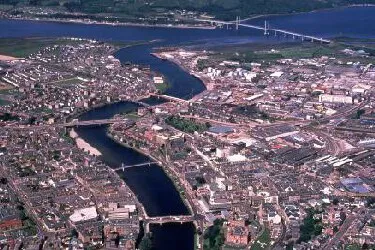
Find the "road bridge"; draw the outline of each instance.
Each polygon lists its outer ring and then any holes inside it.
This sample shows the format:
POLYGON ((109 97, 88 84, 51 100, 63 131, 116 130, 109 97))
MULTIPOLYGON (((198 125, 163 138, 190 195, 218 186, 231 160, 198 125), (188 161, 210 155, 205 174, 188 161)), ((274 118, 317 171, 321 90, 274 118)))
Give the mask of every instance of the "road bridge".
POLYGON ((248 24, 244 24, 240 23, 239 26, 244 27, 255 29, 264 31, 266 32, 268 30, 270 30, 266 28, 261 26, 252 25, 248 24))
POLYGON ((150 107, 151 107, 151 105, 141 101, 133 101, 133 103, 135 103, 147 108, 150 107))
POLYGON ((149 224, 159 224, 161 225, 165 223, 181 223, 179 224, 188 223, 192 223, 190 222, 196 223, 197 220, 196 220, 195 216, 191 215, 182 215, 178 216, 167 216, 149 217, 143 218, 144 228, 146 234, 150 232, 149 226, 151 225, 149 224))
POLYGON ((151 96, 167 100, 172 102, 185 103, 190 103, 190 101, 175 97, 167 95, 152 94, 149 96, 151 96))
POLYGON ((331 43, 331 41, 327 39, 325 39, 318 37, 307 35, 306 35, 299 33, 289 31, 280 29, 269 29, 269 31, 273 31, 276 37, 278 33, 286 36, 288 35, 293 37, 293 39, 297 38, 301 38, 303 40, 301 41, 309 40, 312 42, 317 41, 323 43, 331 43))
POLYGON ((144 219, 144 222, 156 224, 171 223, 175 223, 173 222, 179 223, 183 223, 192 222, 196 220, 194 215, 180 215, 178 216, 164 216, 152 217, 148 217, 144 219))
POLYGON ((265 21, 264 26, 254 25, 242 23, 239 17, 237 17, 235 21, 225 21, 210 19, 195 19, 196 21, 203 22, 207 22, 211 24, 212 25, 235 25, 236 30, 238 30, 240 26, 241 27, 250 28, 263 31, 265 36, 266 35, 270 35, 272 31, 276 37, 278 34, 286 36, 284 37, 290 36, 294 39, 299 38, 303 41, 307 41, 325 43, 331 43, 331 41, 323 38, 305 34, 289 31, 284 29, 270 28, 270 26, 269 22, 265 21))
POLYGON ((60 127, 72 127, 83 126, 102 125, 107 125, 117 123, 124 123, 128 121, 128 119, 120 118, 113 118, 111 119, 100 119, 96 120, 78 121, 74 121, 66 123, 58 124, 51 124, 51 126, 60 127))
POLYGON ((96 120, 78 121, 76 120, 71 122, 63 123, 50 124, 30 125, 20 125, 16 126, 12 125, 13 126, 8 125, 3 127, 4 128, 17 129, 21 129, 30 130, 34 129, 53 128, 51 127, 60 128, 65 128, 82 126, 107 125, 118 123, 126 123, 128 122, 127 128, 133 126, 133 123, 130 123, 128 119, 120 118, 113 118, 111 119, 100 119, 96 120))

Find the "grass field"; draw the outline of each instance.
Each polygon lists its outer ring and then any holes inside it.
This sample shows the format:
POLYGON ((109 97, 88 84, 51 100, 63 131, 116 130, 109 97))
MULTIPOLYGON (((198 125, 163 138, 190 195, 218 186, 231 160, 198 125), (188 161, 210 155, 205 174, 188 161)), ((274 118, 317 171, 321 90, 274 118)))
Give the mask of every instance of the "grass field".
POLYGON ((12 9, 14 7, 12 5, 0 4, 0 11, 8 11, 12 9))
POLYGON ((2 106, 10 104, 10 102, 6 100, 0 99, 0 106, 2 106))
POLYGON ((345 245, 345 248, 343 249, 348 250, 359 250, 363 248, 358 244, 348 244, 350 245, 345 245))
POLYGON ((137 120, 140 118, 137 113, 138 112, 129 112, 131 113, 126 113, 124 116, 126 119, 137 120))
POLYGON ((244 250, 247 248, 245 247, 238 247, 228 246, 224 245, 222 248, 222 250, 244 250))
POLYGON ((169 86, 169 84, 165 82, 161 83, 159 83, 155 85, 157 90, 160 91, 158 92, 162 94, 164 93, 168 90, 169 86))
POLYGON ((251 250, 256 250, 269 249, 270 247, 270 233, 268 229, 265 229, 261 235, 256 239, 254 244, 251 246, 251 250))
POLYGON ((330 44, 311 43, 307 42, 303 43, 287 43, 289 42, 278 44, 247 44, 239 46, 232 46, 218 47, 213 49, 214 54, 211 58, 215 61, 213 63, 210 59, 210 64, 214 64, 223 60, 231 60, 238 61, 242 63, 259 62, 268 62, 280 59, 285 59, 318 58, 324 56, 334 57, 339 59, 357 61, 368 63, 374 62, 373 56, 375 55, 375 40, 367 41, 366 42, 362 41, 350 42, 343 39, 338 40, 330 44), (362 49, 371 54, 373 57, 366 58, 358 56, 348 56, 341 51, 347 48, 357 50, 362 49))
POLYGON ((0 41, 0 54, 3 55, 11 56, 19 58, 23 58, 27 56, 40 50, 41 48, 57 44, 63 44, 71 41, 66 40, 62 39, 50 38, 2 38, 0 41))
MULTIPOLYGON (((54 45, 72 44, 76 43, 80 43, 80 41, 74 41, 66 39, 58 38, 31 37, 29 38, 0 38, 0 55, 13 56, 11 57, 23 58, 33 53, 38 52, 41 48, 54 45)), ((140 45, 150 43, 150 41, 138 41, 128 42, 116 41, 108 42, 119 49, 124 47, 140 45)))
POLYGON ((83 82, 83 81, 77 78, 78 77, 74 77, 72 78, 59 80, 57 81, 51 82, 51 84, 57 84, 61 86, 67 86, 79 84, 83 82))

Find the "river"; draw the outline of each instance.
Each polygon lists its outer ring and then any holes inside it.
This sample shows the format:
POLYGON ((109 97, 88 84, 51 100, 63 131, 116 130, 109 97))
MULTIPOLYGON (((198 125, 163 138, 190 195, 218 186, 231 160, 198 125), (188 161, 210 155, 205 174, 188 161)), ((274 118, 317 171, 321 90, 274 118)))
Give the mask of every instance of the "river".
MULTIPOLYGON (((222 29, 212 30, 114 26, 47 22, 24 21, 18 20, 0 20, 0 37, 28 37, 32 36, 47 37, 58 37, 65 36, 89 38, 107 41, 145 41, 161 39, 156 43, 125 48, 118 51, 115 56, 123 62, 128 62, 150 66, 152 70, 162 73, 171 85, 166 94, 182 98, 188 98, 204 90, 203 84, 196 78, 188 74, 173 63, 161 60, 150 55, 154 47, 163 46, 192 45, 208 46, 228 44, 237 44, 251 42, 273 42, 278 40, 271 37, 264 37, 260 31, 248 29, 242 29, 238 31, 222 29)), ((329 38, 337 36, 343 36, 365 38, 375 38, 375 27, 371 24, 375 23, 375 7, 354 7, 334 10, 327 10, 301 14, 274 16, 247 21, 250 23, 262 25, 265 19, 269 21, 272 28, 281 28, 303 33, 329 38)), ((149 215, 168 215, 187 214, 188 210, 180 198, 171 181, 164 173, 160 167, 154 165, 150 167, 140 167, 127 169, 124 173, 118 172, 121 176, 139 198, 149 215)), ((83 139, 101 151, 103 161, 112 166, 118 166, 122 163, 133 164, 146 161, 147 157, 131 149, 125 148, 106 137, 106 127, 95 127, 91 128, 81 128, 76 130, 83 139)), ((161 226, 152 226, 154 250, 190 250, 194 248, 194 228, 192 224, 168 224, 161 226)), ((129 103, 118 103, 96 109, 83 114, 80 119, 97 119, 110 117, 117 113, 133 110, 137 106, 129 103)))

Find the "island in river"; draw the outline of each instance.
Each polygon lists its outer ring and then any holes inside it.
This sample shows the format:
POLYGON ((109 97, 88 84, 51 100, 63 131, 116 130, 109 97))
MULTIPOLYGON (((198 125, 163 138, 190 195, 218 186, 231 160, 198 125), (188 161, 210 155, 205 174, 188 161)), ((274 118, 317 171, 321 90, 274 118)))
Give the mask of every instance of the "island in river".
MULTIPOLYGON (((334 190, 334 194, 330 193, 330 189, 324 189, 327 177, 333 164, 336 170, 329 179, 334 187, 340 179, 346 179, 346 174, 353 174, 345 164, 349 164, 348 159, 340 158, 341 154, 351 153, 356 155, 348 158, 363 159, 355 166, 359 168, 368 161, 370 166, 372 160, 362 154, 366 153, 363 149, 371 140, 357 136, 352 136, 348 139, 340 134, 345 132, 336 133, 333 140, 323 126, 313 129, 319 124, 329 123, 329 119, 340 120, 344 116, 350 118, 340 125, 339 130, 356 128, 362 130, 361 134, 368 133, 361 122, 368 121, 368 112, 371 108, 367 102, 363 102, 358 92, 363 90, 367 94, 363 94, 364 100, 371 95, 371 90, 364 89, 371 85, 372 66, 368 67, 364 60, 371 60, 371 56, 365 51, 350 48, 344 49, 339 53, 343 57, 332 59, 332 54, 327 58, 320 54, 318 58, 278 58, 279 62, 271 64, 259 62, 247 62, 246 59, 259 55, 274 54, 278 56, 289 51, 281 51, 278 47, 269 45, 273 48, 266 48, 260 51, 249 49, 250 54, 243 51, 233 51, 234 58, 224 58, 221 62, 227 61, 224 65, 216 64, 201 68, 201 73, 214 78, 215 86, 214 91, 203 94, 201 100, 197 99, 197 103, 185 109, 182 102, 180 109, 178 105, 166 104, 153 108, 154 112, 149 115, 147 109, 140 109, 140 115, 144 112, 144 118, 139 120, 137 125, 132 127, 135 134, 145 135, 140 129, 150 130, 148 134, 178 133, 177 129, 181 130, 184 141, 179 137, 164 146, 167 152, 164 156, 171 157, 176 157, 176 170, 183 171, 181 184, 192 188, 199 196, 197 207, 206 207, 205 202, 209 205, 208 209, 218 209, 224 213, 207 212, 207 220, 210 222, 218 216, 222 217, 229 216, 230 223, 224 222, 217 232, 214 226, 210 233, 205 233, 203 245, 213 246, 217 243, 221 244, 223 240, 215 241, 223 237, 215 237, 226 232, 226 238, 230 240, 230 234, 237 226, 244 234, 248 233, 254 239, 259 236, 257 240, 257 245, 268 245, 272 237, 279 237, 276 233, 279 229, 278 225, 283 229, 293 228, 293 224, 277 224, 277 216, 272 219, 273 226, 271 231, 264 230, 266 224, 258 224, 256 220, 250 220, 242 224, 244 214, 241 209, 250 208, 249 215, 259 216, 253 213, 261 203, 266 204, 262 208, 263 215, 273 214, 273 207, 279 217, 285 214, 298 215, 299 220, 303 221, 306 225, 301 233, 300 242, 307 241, 311 238, 320 239, 315 233, 329 234, 331 225, 334 229, 334 224, 323 225, 318 219, 311 222, 311 212, 307 211, 306 224, 303 215, 298 213, 302 209, 299 204, 307 204, 312 207, 310 200, 315 199, 322 194, 333 202, 327 207, 333 209, 343 202, 344 206, 347 200, 353 204, 362 201, 366 201, 366 195, 351 201, 357 194, 349 189, 341 190, 334 190), (348 100, 351 96, 353 103, 337 104, 329 102, 335 96, 340 96, 340 92, 331 84, 340 80, 346 79, 345 83, 340 82, 350 93, 343 96, 347 97, 338 100, 348 100), (269 90, 278 91, 277 99, 273 101, 276 106, 271 106, 272 102, 264 102, 262 98, 271 97, 264 94, 269 90), (172 125, 164 123, 163 111, 171 108, 178 117, 168 119, 172 125), (236 67, 241 68, 240 73, 232 74, 233 79, 224 82, 216 80, 215 77, 223 78, 236 67), (235 209, 227 208, 222 209, 214 206, 222 206, 226 199, 234 199, 235 209), (243 105, 252 102, 251 98, 255 98, 259 94, 263 94, 258 100, 262 101, 263 106, 243 105), (313 78, 312 82, 316 83, 317 87, 305 85, 306 77, 314 77, 314 74, 320 77, 326 75, 326 78, 313 78), (249 81, 241 78, 246 76, 251 77, 252 73, 258 73, 259 81, 249 81), (272 138, 274 131, 289 133, 289 137, 272 138), (269 120, 276 123, 269 126, 259 126, 254 129, 249 126, 256 126, 262 122, 266 124, 269 120), (293 108, 303 104, 304 113, 293 112, 293 108), (166 130, 162 131, 156 126, 152 129, 147 125, 154 119, 156 125, 166 130), (251 193, 251 206, 237 206, 250 201, 245 198, 251 193), (293 157, 297 155, 308 162, 301 164, 290 160, 302 160, 293 157), (278 203, 273 200, 276 189, 281 195, 278 203), (334 158, 313 158, 328 154, 337 158, 334 163, 334 158), (283 113, 281 117, 277 117, 277 111, 285 109, 291 112, 283 113), (280 87, 280 82, 289 87, 286 94, 280 87), (188 157, 189 164, 177 164, 185 159, 180 157, 188 157), (322 95, 320 87, 333 91, 322 95), (251 133, 236 133, 243 129, 251 129, 251 133), (314 119, 305 121, 300 115, 310 116, 314 119), (201 152, 202 162, 195 158, 197 152, 201 152), (193 128, 198 128, 198 136, 190 132, 193 128), (219 132, 224 134, 214 139, 210 138, 219 132), (301 95, 312 99, 301 102, 301 95), (226 83, 230 83, 229 89, 221 89, 226 83), (292 123, 297 122, 298 126, 288 126, 288 122, 292 123), (238 187, 243 188, 247 192, 239 192, 238 187), (227 104, 232 96, 235 102, 227 104), (211 140, 210 145, 205 141, 205 137, 211 140), (270 183, 275 183, 275 186, 263 186, 270 183), (237 84, 244 90, 238 92, 237 84), (318 229, 322 226, 326 226, 322 232, 318 229), (325 73, 321 75, 320 70, 324 68, 325 73), (361 84, 358 86, 350 84, 354 82, 361 84), (236 114, 232 117, 227 118, 228 114, 236 114), (215 105, 215 98, 221 105, 215 105), (240 96, 240 92, 244 92, 246 96, 240 96), (311 223, 315 231, 312 235, 311 223), (227 214, 228 210, 237 212, 227 214), (195 138, 198 145, 194 148, 195 138), (226 178, 222 179, 221 171, 226 178), (315 160, 322 163, 314 164, 315 160), (310 175, 311 170, 316 176, 310 175), (332 75, 341 77, 335 79, 332 75), (282 104, 279 110, 277 104, 282 104), (289 175, 279 175, 285 172, 289 175), (208 129, 200 132, 201 128, 208 129), (337 170, 340 175, 336 178, 337 170), (297 171, 302 168, 303 173, 297 171), (210 166, 208 161, 215 165, 210 166), (342 166, 337 165, 344 161, 342 166), (312 186, 308 183, 317 183, 312 186), (309 126, 303 126, 306 122, 309 126), (302 125, 303 129, 297 129, 302 125), (247 138, 251 134, 253 138, 247 138), (265 159, 273 159, 269 162, 265 159), (265 198, 259 196, 265 194, 265 198), (296 70, 295 64, 299 65, 296 70), (269 75, 279 72, 273 76, 269 75), (268 151, 263 150, 265 146, 268 151), (319 96, 324 99, 319 100, 319 96), (360 103, 355 103, 356 99, 360 103), (313 116, 310 112, 315 112, 313 116), (204 137, 199 136, 204 133, 204 137), (295 190, 300 190, 297 194, 295 190), (250 231, 248 226, 250 222, 250 231)), ((13 128, 12 132, 6 132, 5 134, 9 140, 6 147, 9 152, 4 157, 12 168, 5 168, 3 172, 8 176, 17 175, 16 187, 4 180, 5 187, 18 192, 23 192, 31 189, 37 193, 42 191, 47 203, 43 203, 43 209, 42 214, 47 214, 43 219, 49 227, 52 221, 62 218, 59 213, 66 212, 69 216, 72 212, 71 208, 59 205, 59 208, 49 205, 56 203, 51 198, 55 197, 54 188, 65 187, 69 190, 73 184, 78 185, 80 190, 83 182, 76 184, 75 178, 87 174, 87 168, 92 167, 95 171, 103 169, 92 162, 91 157, 77 159, 74 154, 70 153, 69 147, 65 144, 60 145, 56 139, 60 136, 45 127, 41 130, 36 130, 31 134, 22 132, 21 127, 26 130, 29 126, 20 127, 19 133, 13 128), (66 165, 66 171, 73 174, 74 180, 67 178, 70 183, 66 184, 64 179, 56 179, 59 175, 54 172, 59 165, 66 165), (20 161, 22 165, 14 164, 20 156, 8 157, 14 152, 21 149, 26 152, 20 161), (49 163, 62 160, 61 164, 42 164, 45 156, 50 154, 52 158, 49 163), (35 148, 34 144, 49 147, 42 155, 33 153, 41 148, 35 148), (82 171, 76 171, 77 166, 83 165, 82 171), (60 152, 51 151, 52 148, 58 148, 60 152), (25 141, 30 143, 24 148, 25 141), (31 183, 24 182, 30 178, 31 183), (15 172, 8 173, 7 169, 15 172), (41 165, 44 169, 38 169, 41 165), (74 161, 78 159, 78 164, 74 161)), ((26 85, 16 94, 31 107, 30 113, 37 117, 23 116, 30 111, 21 110, 24 105, 15 104, 16 112, 2 116, 8 120, 6 124, 15 123, 18 119, 21 125, 33 124, 58 123, 63 121, 49 119, 56 115, 62 115, 69 110, 69 100, 67 93, 71 87, 75 94, 79 94, 91 100, 96 104, 101 103, 96 101, 101 93, 106 94, 102 89, 109 88, 118 83, 115 81, 107 86, 107 82, 102 82, 103 88, 96 89, 90 83, 88 73, 85 68, 75 67, 84 73, 78 79, 64 78, 69 76, 62 66, 63 78, 51 81, 56 87, 47 86, 43 84, 26 85), (65 105, 61 107, 59 103, 52 105, 49 100, 44 99, 46 91, 52 94, 54 99, 58 98, 65 105), (89 90, 86 94, 78 89, 85 85, 89 85, 89 90), (37 112, 43 112, 46 116, 46 120, 38 119, 37 112), (46 109, 42 109, 39 105, 40 101, 47 104, 46 109), (28 99, 22 99, 28 95, 33 97, 28 99), (51 110, 58 110, 52 113, 51 110)), ((164 174, 160 167, 152 165, 143 167, 126 169, 122 175, 127 184, 146 208, 148 214, 171 215, 180 215, 188 212, 180 198, 181 193, 176 192, 172 183, 164 174), (150 195, 153 191, 155 195, 150 195)), ((158 71, 167 76, 171 87, 166 93, 179 97, 190 97, 203 89, 201 83, 195 78, 189 76, 172 63, 149 57, 150 45, 143 45, 132 48, 122 50, 116 53, 116 57, 123 58, 123 61, 145 62, 158 71)), ((129 149, 125 149, 108 138, 105 127, 92 127, 82 128, 77 129, 78 134, 102 153, 103 161, 115 168, 120 167, 123 162, 127 165, 133 165, 150 161, 145 157, 129 149)), ((94 32, 100 38, 106 37, 108 30, 122 30, 111 35, 116 38, 127 36, 127 30, 131 31, 135 40, 140 36, 134 28, 85 26, 69 25, 69 31, 58 31, 57 27, 65 27, 65 24, 40 23, 36 24, 27 22, 2 21, 2 25, 11 25, 12 29, 0 29, 7 37, 22 31, 22 35, 27 34, 40 35, 41 30, 35 28, 41 24, 50 36, 63 35, 72 35, 77 36, 75 32, 81 33, 82 36, 91 37, 94 32), (87 28, 91 32, 85 33, 87 28)), ((154 247, 160 249, 193 249, 193 224, 180 225, 180 223, 174 223, 150 228, 153 233, 154 247)), ((225 42, 238 42, 249 41, 249 33, 241 31, 237 34, 222 30, 206 32, 185 30, 182 37, 180 31, 159 29, 154 32, 146 28, 148 36, 160 36, 165 33, 172 34, 166 45, 194 39, 189 36, 197 36, 203 40, 198 42, 206 44, 225 42), (229 36, 235 36, 236 39, 230 40, 229 36)), ((82 116, 81 120, 88 120, 110 118, 115 114, 127 111, 132 112, 139 107, 130 103, 120 103, 109 106, 105 106, 89 112, 82 116)), ((214 55, 206 54, 201 51, 196 52, 189 50, 180 52, 176 55, 183 55, 187 66, 190 60, 197 56, 205 57, 200 60, 221 60, 214 55)), ((42 228, 46 226, 36 221, 36 225, 29 223, 37 215, 31 213, 24 217, 24 225, 22 229, 33 235, 35 226, 42 228)), ((330 242, 326 243, 328 248, 337 243, 338 236, 346 233, 346 226, 351 224, 353 217, 349 217, 342 230, 338 227, 331 231, 341 230, 330 242)), ((357 185, 366 187, 367 183, 362 181, 369 181, 363 175, 370 169, 361 169, 359 179, 355 179, 357 185)), ((348 214, 353 210, 356 215, 355 219, 363 220, 361 210, 345 206, 343 213, 348 214)), ((49 74, 50 68, 43 69, 36 67, 35 74, 43 72, 43 76, 54 76, 49 74)), ((129 70, 133 74, 142 73, 145 68, 129 66, 129 70)), ((104 70, 92 71, 103 76, 112 76, 105 73, 112 70, 107 68, 104 70)), ((105 186, 108 182, 98 182, 98 175, 90 178, 90 182, 100 183, 105 186)), ((27 194, 27 198, 31 196, 32 202, 40 202, 40 197, 27 194)), ((109 67, 117 68, 114 58, 102 58, 102 60, 113 60, 109 67)), ((86 204, 80 202, 83 198, 76 198, 74 206, 81 206, 86 204)), ((92 210, 78 210, 79 214, 89 215, 92 210)), ((92 227, 87 227, 87 233, 93 236, 95 232, 92 227)), ((92 64, 92 58, 81 57, 86 58, 84 64, 92 64)), ((133 94, 135 90, 125 88, 120 90, 133 94)), ((26 211, 31 210, 27 202, 22 206, 26 211)), ((358 33, 362 35, 367 33, 362 29, 357 29, 358 33)), ((13 82, 15 80, 20 81, 15 75, 12 79, 5 78, 13 82)), ((284 244, 289 242, 283 242, 277 239, 275 244, 284 244)), ((358 243, 355 242, 346 242, 349 247, 358 243)), ((319 211, 314 211, 314 217, 319 218, 319 211)), ((64 198, 71 196, 76 197, 71 193, 67 193, 64 198)), ((164 140, 162 136, 158 139, 158 144, 164 140)), ((121 125, 118 131, 126 133, 127 130, 123 131, 121 125)), ((65 61, 63 66, 69 66, 69 62, 65 61)), ((44 68, 52 63, 43 63, 44 68)), ((282 17, 284 24, 290 25, 282 17)), ((69 236, 77 236, 74 231, 69 236)), ((46 232, 45 235, 49 236, 52 232, 46 232)), ((254 33, 252 39, 258 39, 254 33)), ((350 185, 347 179, 343 183, 350 185)), ((111 180, 116 180, 114 176, 111 175, 111 180)), ((16 76, 24 77, 16 72, 16 76)), ((28 72, 20 72, 27 76, 28 72)), ((163 142, 159 148, 163 150, 163 142)), ((65 242, 69 239, 61 237, 65 242)), ((108 102, 105 97, 102 102, 108 102)), ((61 201, 61 196, 55 196, 61 201)), ((60 225, 62 231, 65 225, 60 225)), ((226 244, 233 244, 229 240, 226 244)), ((80 231, 83 227, 77 226, 80 231)), ((82 102, 83 108, 86 102, 82 102)), ((368 195, 372 195, 370 189, 368 195)), ((85 200, 88 196, 82 196, 85 200)), ((271 38, 262 39, 266 41, 271 38)), ((5 106, 4 110, 10 108, 5 106)), ((8 126, 3 129, 10 129, 8 126)), ((122 209, 121 205, 117 209, 122 209)), ((72 219, 77 219, 73 215, 72 219)), ((366 225, 371 225, 371 221, 366 225)), ((87 226, 84 222, 82 226, 87 226)), ((73 239, 71 244, 75 244, 73 239)), ((74 60, 70 63, 75 64, 74 60)), ((8 75, 13 73, 9 71, 8 75)), ((123 244, 123 240, 119 241, 123 244)))

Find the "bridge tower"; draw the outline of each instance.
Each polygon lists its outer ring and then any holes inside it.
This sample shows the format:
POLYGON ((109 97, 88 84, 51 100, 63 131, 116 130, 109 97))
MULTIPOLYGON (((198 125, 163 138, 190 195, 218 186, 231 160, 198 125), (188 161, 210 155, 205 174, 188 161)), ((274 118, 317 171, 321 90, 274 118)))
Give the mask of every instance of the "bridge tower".
POLYGON ((239 28, 240 21, 240 17, 238 15, 236 18, 236 30, 240 29, 239 28))
POLYGON ((264 25, 264 35, 269 35, 269 22, 265 20, 264 25))

